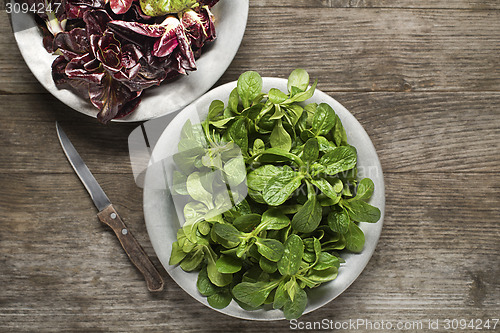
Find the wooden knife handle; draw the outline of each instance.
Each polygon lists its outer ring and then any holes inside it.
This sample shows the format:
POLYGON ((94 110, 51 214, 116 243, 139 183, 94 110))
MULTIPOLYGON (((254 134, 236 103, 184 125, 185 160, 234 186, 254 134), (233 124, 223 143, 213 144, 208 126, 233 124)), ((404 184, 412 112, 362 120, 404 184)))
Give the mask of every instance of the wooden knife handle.
POLYGON ((99 220, 112 228, 119 240, 123 248, 132 262, 144 276, 149 291, 159 291, 163 290, 164 283, 161 276, 141 246, 137 241, 118 214, 113 205, 109 205, 97 214, 99 220))

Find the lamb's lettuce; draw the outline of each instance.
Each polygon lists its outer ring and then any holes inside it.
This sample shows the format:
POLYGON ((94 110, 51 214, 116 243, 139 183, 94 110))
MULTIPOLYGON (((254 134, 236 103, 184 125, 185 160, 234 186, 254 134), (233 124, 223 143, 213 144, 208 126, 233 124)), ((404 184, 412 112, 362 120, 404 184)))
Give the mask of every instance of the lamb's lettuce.
POLYGON ((292 71, 288 81, 287 93, 274 88, 262 93, 262 79, 257 72, 247 72, 241 75, 235 88, 228 97, 227 104, 220 100, 211 101, 207 117, 200 125, 194 126, 188 121, 183 128, 174 161, 177 167, 174 177, 173 192, 182 199, 185 222, 177 241, 172 247, 172 263, 189 270, 195 265, 200 269, 197 286, 201 294, 207 296, 208 303, 216 308, 227 306, 232 298, 244 309, 253 310, 265 304, 272 304, 274 309, 282 309, 286 319, 299 318, 307 306, 307 290, 336 279, 343 259, 339 256, 338 251, 362 252, 366 238, 358 223, 379 221, 381 210, 367 203, 374 192, 374 183, 368 178, 357 181, 357 150, 347 143, 346 133, 334 109, 325 103, 298 104, 313 95, 317 80, 309 87, 309 75, 303 70, 292 71), (210 255, 200 260, 199 246, 205 246, 210 255), (218 177, 206 177, 207 181, 201 181, 201 174, 218 174, 218 177), (232 200, 216 200, 225 191, 232 200), (232 152, 239 146, 238 157, 232 152))

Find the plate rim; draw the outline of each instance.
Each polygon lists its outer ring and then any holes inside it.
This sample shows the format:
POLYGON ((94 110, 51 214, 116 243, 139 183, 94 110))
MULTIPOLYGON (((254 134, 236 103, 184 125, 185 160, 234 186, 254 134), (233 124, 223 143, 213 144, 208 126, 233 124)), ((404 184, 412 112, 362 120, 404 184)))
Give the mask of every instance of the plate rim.
MULTIPOLYGON (((304 315, 320 308, 329 303, 339 296, 354 283, 365 269, 374 253, 382 231, 385 214, 385 185, 382 167, 373 143, 361 124, 348 110, 332 97, 317 88, 313 97, 319 98, 332 106, 337 113, 339 109, 343 113, 347 113, 349 119, 354 125, 359 126, 360 134, 368 139, 369 147, 373 153, 375 158, 374 163, 377 168, 380 182, 376 188, 376 192, 379 198, 380 202, 377 206, 381 211, 381 219, 376 223, 367 223, 363 222, 359 225, 364 231, 369 225, 373 226, 376 234, 370 234, 371 238, 371 245, 368 249, 365 242, 365 249, 359 254, 348 254, 349 257, 354 256, 358 256, 363 259, 361 265, 356 266, 355 275, 354 273, 348 282, 342 285, 334 296, 312 307, 306 309, 303 314, 304 315)), ((162 252, 159 248, 160 245, 156 242, 155 228, 151 220, 147 199, 151 195, 145 181, 143 195, 143 205, 145 222, 149 237, 154 250, 159 260, 171 278, 175 281, 177 285, 193 298, 197 301, 216 311, 232 317, 248 320, 264 321, 277 320, 285 320, 284 316, 279 316, 274 318, 258 317, 251 316, 251 314, 266 310, 249 311, 243 310, 246 315, 241 315, 228 313, 222 309, 216 309, 210 306, 204 297, 200 294, 196 296, 187 290, 183 284, 178 282, 171 272, 174 268, 168 264, 169 254, 167 258, 163 257, 158 254, 162 252)), ((236 87, 236 81, 233 81, 217 87, 207 92, 188 106, 185 109, 194 107, 210 96, 236 87)), ((173 127, 178 127, 178 123, 183 116, 183 110, 176 115, 166 127, 157 142, 154 148, 151 156, 155 156, 155 150, 168 138, 168 134, 173 127)), ((264 84, 272 84, 272 87, 277 87, 276 82, 286 89, 286 79, 273 77, 263 77, 264 84)), ((338 278, 337 279, 324 284, 333 284, 338 278)), ((193 272, 183 272, 187 274, 193 274, 193 272)), ((148 179, 147 169, 146 174, 146 180, 148 179)), ((342 273, 339 270, 339 278, 342 273)), ((270 310, 273 311, 282 311, 280 310, 270 310)), ((226 98, 230 95, 228 92, 226 98)))

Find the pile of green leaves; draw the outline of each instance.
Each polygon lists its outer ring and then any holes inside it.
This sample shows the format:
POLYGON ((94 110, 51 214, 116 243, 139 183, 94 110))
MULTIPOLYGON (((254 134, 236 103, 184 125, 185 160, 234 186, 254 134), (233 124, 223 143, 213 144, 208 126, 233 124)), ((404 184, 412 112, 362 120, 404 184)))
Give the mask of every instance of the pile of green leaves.
POLYGON ((173 243, 170 264, 178 265, 186 271, 199 270, 197 285, 199 292, 207 298, 210 305, 216 308, 224 308, 234 299, 242 308, 252 310, 266 304, 268 308, 283 309, 286 319, 299 318, 307 306, 307 289, 335 279, 343 259, 339 255, 340 251, 361 252, 364 246, 364 235, 357 222, 377 222, 380 217, 380 210, 367 203, 374 190, 374 183, 368 178, 357 180, 357 150, 348 144, 345 130, 338 116, 328 104, 303 103, 313 96, 317 81, 309 88, 309 76, 306 71, 297 68, 289 77, 287 94, 275 88, 266 93, 262 92, 262 79, 257 72, 245 72, 238 79, 237 86, 230 94, 227 105, 217 99, 211 103, 206 120, 200 125, 185 124, 174 160, 178 168, 173 177, 175 194, 183 200, 185 223, 177 235, 177 241, 173 243))

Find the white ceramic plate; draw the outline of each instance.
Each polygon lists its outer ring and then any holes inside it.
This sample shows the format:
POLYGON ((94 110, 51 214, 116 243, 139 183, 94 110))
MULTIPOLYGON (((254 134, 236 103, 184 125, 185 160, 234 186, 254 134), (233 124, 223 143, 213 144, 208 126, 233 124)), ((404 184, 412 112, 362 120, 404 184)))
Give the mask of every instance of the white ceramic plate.
MULTIPOLYGON (((183 223, 183 216, 179 221, 170 191, 164 187, 165 183, 163 179, 164 174, 170 181, 173 165, 171 158, 176 151, 181 129, 189 118, 194 125, 205 118, 211 101, 217 99, 227 102, 230 91, 236 86, 236 81, 216 88, 207 93, 178 114, 166 128, 155 146, 152 156, 154 162, 162 161, 165 163, 152 163, 146 174, 144 193, 144 211, 147 230, 156 253, 168 273, 178 285, 194 298, 200 302, 210 307, 205 298, 197 290, 196 283, 198 272, 187 273, 177 266, 168 265, 172 243, 176 241, 176 233, 183 223)), ((324 284, 319 287, 308 291, 308 304, 304 313, 310 312, 323 306, 335 298, 351 285, 363 270, 367 264, 374 251, 382 229, 385 205, 384 182, 381 166, 373 144, 364 129, 351 113, 335 100, 323 92, 316 90, 314 96, 306 102, 324 102, 331 105, 340 118, 346 130, 349 143, 357 148, 358 156, 358 173, 360 178, 367 177, 373 179, 375 190, 370 203, 381 210, 381 219, 376 223, 359 223, 366 237, 365 249, 359 254, 343 254, 346 263, 341 266, 337 279, 324 284)), ((285 319, 281 310, 265 309, 254 311, 247 311, 240 308, 233 300, 227 308, 218 311, 234 317, 255 320, 272 320, 285 319)), ((274 78, 264 78, 264 92, 272 88, 278 88, 285 92, 287 88, 287 80, 274 78)))
MULTIPOLYGON (((211 9, 216 19, 216 28, 217 38, 215 42, 207 46, 202 55, 196 62, 198 70, 173 81, 144 91, 142 101, 137 109, 132 114, 115 121, 126 122, 143 121, 159 117, 179 110, 198 98, 214 85, 230 64, 237 52, 245 31, 249 6, 249 0, 221 0, 211 9)), ((90 102, 79 97, 69 90, 59 89, 54 84, 51 74, 51 64, 56 57, 49 53, 43 48, 42 38, 31 14, 13 13, 11 17, 14 34, 23 58, 34 75, 45 88, 57 98, 70 107, 80 112, 93 117, 97 117, 97 110, 90 102)))

